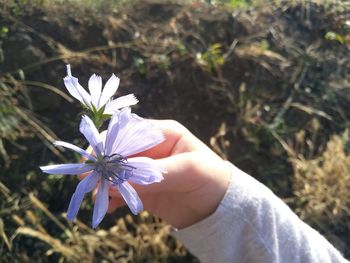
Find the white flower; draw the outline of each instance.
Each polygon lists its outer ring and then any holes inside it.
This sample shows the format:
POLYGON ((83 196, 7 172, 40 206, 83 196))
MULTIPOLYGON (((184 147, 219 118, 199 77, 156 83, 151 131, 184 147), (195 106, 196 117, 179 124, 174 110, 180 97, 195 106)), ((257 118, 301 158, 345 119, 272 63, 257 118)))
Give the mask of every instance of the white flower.
POLYGON ((120 79, 113 74, 106 83, 102 91, 102 78, 94 74, 89 78, 88 86, 90 94, 79 84, 78 79, 72 76, 71 71, 70 65, 67 65, 67 75, 64 79, 64 83, 68 91, 71 95, 82 103, 92 111, 97 112, 105 106, 103 114, 109 114, 111 115, 116 112, 125 107, 131 106, 137 104, 138 102, 137 98, 132 94, 126 95, 113 100, 112 101, 112 97, 118 89, 120 79))

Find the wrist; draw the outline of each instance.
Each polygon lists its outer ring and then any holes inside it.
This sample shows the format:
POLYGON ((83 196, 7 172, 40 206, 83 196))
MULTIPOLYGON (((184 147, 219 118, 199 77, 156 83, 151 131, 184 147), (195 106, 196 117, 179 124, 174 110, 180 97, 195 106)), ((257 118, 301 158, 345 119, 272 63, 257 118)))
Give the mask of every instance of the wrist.
POLYGON ((230 182, 231 175, 231 171, 230 167, 227 162, 226 162, 221 159, 219 160, 210 160, 210 162, 202 162, 202 166, 198 168, 197 174, 205 174, 204 179, 202 183, 198 185, 198 188, 191 192, 190 195, 186 199, 188 200, 185 204, 187 212, 183 215, 183 220, 174 226, 180 229, 190 226, 201 221, 208 217, 216 211, 221 202, 224 197, 230 182))

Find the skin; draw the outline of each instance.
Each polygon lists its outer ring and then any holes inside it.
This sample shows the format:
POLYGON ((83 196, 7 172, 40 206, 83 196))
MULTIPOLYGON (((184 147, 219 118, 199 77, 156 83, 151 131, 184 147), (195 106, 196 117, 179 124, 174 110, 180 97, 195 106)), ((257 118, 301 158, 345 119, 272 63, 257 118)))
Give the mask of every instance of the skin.
MULTIPOLYGON (((225 194, 230 180, 230 168, 223 160, 181 124, 173 120, 149 120, 156 126, 162 130, 165 137, 165 141, 153 148, 139 154, 136 156, 146 156, 154 159, 167 170, 162 182, 144 186, 134 184, 133 186, 138 193, 144 205, 144 209, 163 219, 170 224, 178 229, 182 229, 202 220, 212 214, 217 208, 225 194)), ((117 190, 111 189, 110 194, 109 213, 126 204, 117 190)))

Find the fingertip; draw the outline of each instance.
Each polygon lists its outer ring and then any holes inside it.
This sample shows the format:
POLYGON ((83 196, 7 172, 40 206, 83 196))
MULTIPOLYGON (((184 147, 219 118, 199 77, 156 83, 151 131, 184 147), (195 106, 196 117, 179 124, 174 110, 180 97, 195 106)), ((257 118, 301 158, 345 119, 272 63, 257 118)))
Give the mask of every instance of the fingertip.
POLYGON ((123 199, 118 197, 111 197, 111 199, 110 199, 108 208, 107 213, 112 213, 118 208, 125 205, 125 203, 123 199))
POLYGON ((85 172, 87 173, 83 173, 78 175, 78 179, 81 180, 83 179, 91 173, 92 172, 85 172))
POLYGON ((98 191, 97 186, 92 192, 92 199, 95 204, 96 196, 98 191))
POLYGON ((114 197, 121 197, 121 195, 119 191, 114 187, 110 187, 109 190, 109 196, 114 197))

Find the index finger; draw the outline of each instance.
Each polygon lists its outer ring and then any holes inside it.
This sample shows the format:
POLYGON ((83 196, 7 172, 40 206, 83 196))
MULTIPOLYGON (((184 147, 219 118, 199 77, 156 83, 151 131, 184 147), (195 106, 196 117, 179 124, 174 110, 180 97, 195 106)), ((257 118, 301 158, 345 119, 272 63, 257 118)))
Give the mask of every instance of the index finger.
POLYGON ((152 148, 128 157, 144 156, 155 159, 159 159, 167 157, 172 155, 178 153, 196 150, 199 146, 199 142, 201 143, 190 131, 177 121, 173 120, 159 120, 150 119, 146 120, 151 123, 156 127, 162 130, 165 140, 161 143, 152 148))

